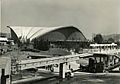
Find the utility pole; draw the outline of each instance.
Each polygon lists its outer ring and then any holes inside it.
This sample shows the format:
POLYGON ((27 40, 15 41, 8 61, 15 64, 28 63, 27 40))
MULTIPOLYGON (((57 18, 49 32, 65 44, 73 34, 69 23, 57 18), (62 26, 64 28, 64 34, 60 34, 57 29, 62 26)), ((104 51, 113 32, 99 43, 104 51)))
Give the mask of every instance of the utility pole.
POLYGON ((2 0, 0 0, 0 33, 2 33, 2 0))

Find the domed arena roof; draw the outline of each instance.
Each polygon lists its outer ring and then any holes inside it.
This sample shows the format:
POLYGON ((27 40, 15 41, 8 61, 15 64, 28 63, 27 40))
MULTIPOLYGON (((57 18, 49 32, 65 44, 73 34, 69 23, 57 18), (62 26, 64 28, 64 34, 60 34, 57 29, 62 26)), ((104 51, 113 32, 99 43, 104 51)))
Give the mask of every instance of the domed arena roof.
POLYGON ((46 38, 50 40, 78 40, 85 41, 86 39, 82 32, 77 28, 72 26, 68 26, 64 27, 61 26, 57 27, 29 27, 13 26, 8 26, 6 27, 10 28, 11 32, 11 37, 16 40, 18 41, 22 40, 21 41, 25 40, 30 39, 30 41, 34 40, 35 38, 38 39, 36 38, 41 38, 45 39, 46 38))

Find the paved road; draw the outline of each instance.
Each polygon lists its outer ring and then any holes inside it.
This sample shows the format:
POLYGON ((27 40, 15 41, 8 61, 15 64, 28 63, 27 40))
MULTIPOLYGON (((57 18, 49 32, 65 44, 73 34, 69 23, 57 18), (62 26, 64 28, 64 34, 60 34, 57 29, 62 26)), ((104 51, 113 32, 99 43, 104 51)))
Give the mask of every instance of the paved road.
POLYGON ((120 72, 119 74, 113 73, 115 74, 87 74, 81 73, 83 74, 79 73, 80 74, 76 73, 77 75, 75 77, 71 78, 67 78, 62 80, 60 79, 55 78, 49 79, 42 81, 38 81, 30 84, 120 84, 120 72))

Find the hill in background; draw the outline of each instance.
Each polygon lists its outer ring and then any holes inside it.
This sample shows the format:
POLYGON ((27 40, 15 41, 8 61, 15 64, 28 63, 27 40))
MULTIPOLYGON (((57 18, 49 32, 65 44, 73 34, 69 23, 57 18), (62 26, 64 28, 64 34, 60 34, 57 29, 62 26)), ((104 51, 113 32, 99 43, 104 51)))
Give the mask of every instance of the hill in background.
POLYGON ((103 35, 103 39, 106 40, 108 40, 110 38, 114 39, 114 41, 120 41, 120 34, 112 34, 108 35, 103 35))

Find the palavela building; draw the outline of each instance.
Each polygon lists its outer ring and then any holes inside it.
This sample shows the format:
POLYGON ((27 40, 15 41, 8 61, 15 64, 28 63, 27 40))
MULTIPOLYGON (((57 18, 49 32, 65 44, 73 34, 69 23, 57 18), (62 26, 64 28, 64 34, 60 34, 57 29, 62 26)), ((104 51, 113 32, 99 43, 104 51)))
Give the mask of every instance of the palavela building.
POLYGON ((15 26, 8 26, 6 27, 10 28, 11 32, 11 36, 16 43, 29 41, 30 42, 35 44, 35 42, 36 40, 38 44, 40 40, 44 41, 48 41, 52 43, 57 43, 61 42, 61 44, 65 43, 65 42, 69 43, 70 42, 85 42, 86 40, 86 39, 82 32, 77 28, 73 26, 67 26, 51 27, 31 27, 15 26))

